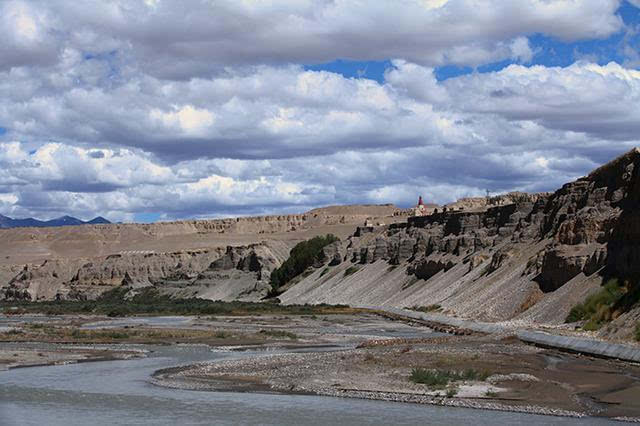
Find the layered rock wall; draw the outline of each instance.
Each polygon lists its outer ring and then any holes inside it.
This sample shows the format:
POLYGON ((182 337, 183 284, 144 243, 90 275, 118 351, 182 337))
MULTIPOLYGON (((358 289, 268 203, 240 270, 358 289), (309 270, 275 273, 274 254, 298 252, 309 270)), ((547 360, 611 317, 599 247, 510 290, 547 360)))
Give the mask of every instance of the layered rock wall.
POLYGON ((89 259, 56 260, 26 265, 0 287, 0 298, 4 300, 79 300, 94 299, 104 292, 118 286, 126 286, 134 289, 154 285, 167 294, 184 297, 204 297, 225 300, 259 300, 267 294, 270 273, 286 259, 290 248, 288 244, 278 241, 271 241, 244 246, 229 246, 225 249, 220 248, 163 253, 142 253, 118 254, 89 259))
POLYGON ((488 320, 515 320, 529 322, 562 323, 572 306, 582 301, 608 277, 628 278, 637 282, 640 274, 640 152, 635 149, 587 175, 564 186, 552 194, 514 195, 484 209, 476 198, 474 204, 467 200, 464 206, 473 204, 473 208, 449 209, 426 216, 410 217, 406 222, 354 235, 348 242, 350 265, 359 265, 358 273, 343 275, 348 265, 339 265, 333 273, 308 277, 281 297, 286 303, 357 303, 391 306, 440 305, 446 313, 488 320))

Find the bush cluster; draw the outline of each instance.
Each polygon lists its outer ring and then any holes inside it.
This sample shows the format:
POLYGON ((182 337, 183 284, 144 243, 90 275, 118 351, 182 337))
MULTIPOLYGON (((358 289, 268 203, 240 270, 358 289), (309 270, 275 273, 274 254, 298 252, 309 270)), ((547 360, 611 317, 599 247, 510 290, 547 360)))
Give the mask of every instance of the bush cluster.
POLYGON ((318 236, 306 241, 299 243, 291 250, 289 258, 278 268, 271 273, 270 279, 270 283, 274 292, 297 276, 303 273, 305 270, 319 261, 325 262, 323 248, 332 243, 340 239, 330 233, 324 236, 318 236))
POLYGON ((595 294, 590 296, 583 302, 573 307, 565 320, 567 323, 586 320, 586 322, 583 328, 587 330, 597 330, 602 324, 611 320, 613 308, 621 301, 627 292, 626 287, 620 284, 617 279, 611 279, 595 294))
POLYGON ((411 373, 410 380, 415 383, 425 384, 430 387, 444 387, 452 381, 484 381, 490 374, 485 371, 480 371, 473 369, 467 369, 461 372, 449 370, 431 370, 423 368, 414 368, 411 373))
POLYGON ((265 303, 243 302, 236 301, 228 302, 195 298, 177 299, 159 293, 157 289, 152 287, 142 289, 134 297, 125 299, 125 295, 131 290, 127 287, 118 287, 105 293, 98 299, 91 301, 8 302, 0 302, 0 308, 20 306, 21 312, 37 312, 49 315, 57 315, 75 313, 87 313, 114 316, 124 316, 141 314, 162 315, 258 315, 264 313, 285 313, 295 315, 310 315, 316 313, 329 313, 350 310, 347 305, 281 305, 273 303, 265 303))

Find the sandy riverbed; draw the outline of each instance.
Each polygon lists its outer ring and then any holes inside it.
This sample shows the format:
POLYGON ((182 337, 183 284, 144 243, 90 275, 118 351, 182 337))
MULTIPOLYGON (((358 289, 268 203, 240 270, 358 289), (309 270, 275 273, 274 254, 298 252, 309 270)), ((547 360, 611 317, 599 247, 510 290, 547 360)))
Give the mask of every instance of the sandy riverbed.
POLYGON ((22 332, 5 332, 4 339, 14 341, 0 345, 0 366, 9 367, 88 361, 141 355, 126 350, 128 344, 149 340, 156 344, 200 343, 222 350, 264 349, 263 355, 161 370, 154 374, 153 383, 168 387, 215 391, 304 393, 342 397, 349 397, 574 416, 588 415, 615 418, 640 418, 640 366, 574 355, 527 345, 507 334, 487 336, 477 335, 457 336, 438 334, 418 323, 400 321, 372 314, 283 316, 279 315, 203 318, 192 317, 140 318, 58 318, 55 322, 48 318, 13 321, 11 327, 22 332), (432 371, 479 372, 477 380, 458 380, 436 387, 412 382, 409 378, 414 367, 432 371), (46 342, 83 343, 84 347, 72 346, 41 349, 30 343, 39 339, 46 342), (91 347, 92 343, 119 343, 120 350, 91 347))

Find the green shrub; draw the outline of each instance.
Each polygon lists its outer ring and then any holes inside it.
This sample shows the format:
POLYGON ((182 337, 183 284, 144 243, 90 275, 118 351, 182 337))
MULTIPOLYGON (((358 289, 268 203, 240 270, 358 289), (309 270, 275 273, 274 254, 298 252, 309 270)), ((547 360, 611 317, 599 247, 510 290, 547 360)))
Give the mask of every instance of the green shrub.
POLYGON ((303 273, 311 266, 318 261, 325 262, 323 248, 332 243, 340 239, 330 233, 324 236, 318 236, 306 241, 299 243, 291 250, 289 258, 278 268, 271 273, 270 279, 270 283, 274 292, 297 276, 303 273))
POLYGON ((474 369, 465 369, 462 373, 450 370, 432 370, 421 368, 414 368, 411 373, 410 380, 415 383, 419 383, 424 384, 430 387, 444 387, 451 381, 484 381, 489 375, 489 373, 485 371, 478 371, 474 369))
POLYGON ((117 331, 106 331, 104 332, 99 334, 99 337, 104 337, 114 339, 125 339, 130 337, 129 333, 117 331))
POLYGON ((299 339, 298 338, 298 336, 294 333, 283 330, 264 329, 260 329, 259 333, 268 336, 278 338, 285 338, 295 340, 299 339))
POLYGON ((411 372, 410 380, 415 383, 424 384, 430 387, 440 387, 445 386, 449 383, 450 379, 449 372, 446 371, 430 370, 422 368, 414 368, 411 372))
POLYGON ((359 270, 359 268, 355 266, 351 266, 345 270, 344 275, 345 277, 353 274, 359 270))
POLYGON ((480 371, 473 369, 466 369, 459 375, 460 379, 464 380, 477 381, 483 381, 487 379, 490 375, 489 371, 484 370, 480 371))
POLYGON ((414 306, 409 309, 420 312, 427 312, 425 313, 441 310, 441 305, 437 304, 431 304, 433 305, 421 306, 414 306))
POLYGON ((111 290, 102 293, 98 299, 98 301, 105 303, 116 303, 124 299, 126 294, 131 290, 127 287, 121 287, 116 287, 111 290))
POLYGON ((119 316, 144 314, 151 315, 199 315, 203 316, 248 315, 272 314, 276 313, 296 315, 326 314, 350 312, 351 308, 346 305, 282 305, 275 303, 242 302, 238 301, 225 302, 196 298, 172 298, 166 295, 162 295, 156 288, 151 287, 140 289, 134 297, 124 300, 124 296, 131 289, 125 288, 112 291, 97 300, 89 301, 49 301, 33 302, 29 301, 11 302, 0 302, 0 307, 18 305, 25 313, 68 314, 87 313, 119 316))
POLYGON ((120 307, 116 307, 108 312, 107 315, 109 317, 124 317, 130 314, 130 310, 125 306, 118 306, 120 307))
POLYGON ((220 330, 215 333, 215 338, 224 339, 229 338, 233 336, 233 334, 226 331, 220 330))
POLYGON ((595 331, 599 330, 602 324, 602 323, 594 319, 589 319, 582 327, 582 329, 586 331, 595 331))
POLYGON ((589 316, 589 314, 586 309, 584 303, 580 303, 582 304, 575 305, 570 311, 568 315, 565 320, 566 323, 569 323, 579 321, 589 316))
POLYGON ((617 279, 611 279, 596 293, 587 297, 585 301, 573 307, 565 320, 567 323, 586 320, 583 330, 596 330, 600 328, 602 324, 612 319, 612 310, 624 297, 627 292, 626 286, 620 284, 617 279))

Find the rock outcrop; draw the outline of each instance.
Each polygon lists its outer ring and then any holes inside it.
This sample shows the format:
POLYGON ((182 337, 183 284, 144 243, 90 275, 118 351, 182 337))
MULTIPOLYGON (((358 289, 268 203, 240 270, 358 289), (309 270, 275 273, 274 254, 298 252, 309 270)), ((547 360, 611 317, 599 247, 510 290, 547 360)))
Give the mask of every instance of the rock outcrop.
POLYGON ((640 150, 634 149, 582 178, 567 184, 554 193, 529 194, 515 193, 491 199, 466 199, 428 216, 409 217, 407 222, 357 233, 348 240, 351 263, 339 266, 330 278, 311 275, 280 297, 285 303, 343 303, 400 306, 429 305, 437 304, 450 313, 488 320, 515 320, 550 323, 563 322, 570 308, 596 289, 606 276, 637 280, 640 274, 640 150), (351 264, 363 265, 355 275, 346 277, 339 271, 351 264))
POLYGON ((164 279, 162 283, 157 283, 161 287, 170 286, 176 288, 184 287, 186 291, 173 291, 175 296, 195 296, 218 300, 232 300, 255 301, 260 300, 266 296, 270 288, 269 280, 271 272, 279 266, 288 256, 289 247, 282 244, 272 243, 270 244, 256 244, 240 247, 227 247, 225 254, 213 262, 193 279, 178 282, 164 279))
POLYGON ((79 300, 94 299, 104 292, 118 286, 126 286, 133 289, 151 286, 159 288, 163 293, 181 297, 204 297, 223 300, 259 300, 265 296, 268 290, 269 273, 286 259, 290 247, 283 242, 273 241, 241 246, 229 246, 225 249, 219 248, 163 253, 131 253, 111 255, 101 258, 46 261, 39 265, 27 264, 0 289, 0 297, 4 300, 79 300))

